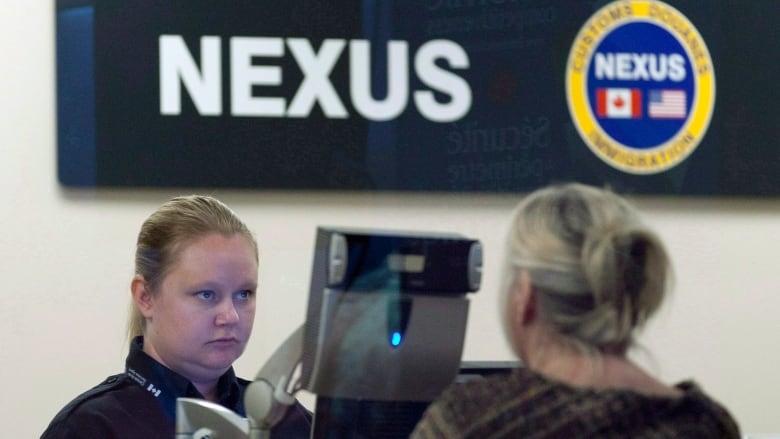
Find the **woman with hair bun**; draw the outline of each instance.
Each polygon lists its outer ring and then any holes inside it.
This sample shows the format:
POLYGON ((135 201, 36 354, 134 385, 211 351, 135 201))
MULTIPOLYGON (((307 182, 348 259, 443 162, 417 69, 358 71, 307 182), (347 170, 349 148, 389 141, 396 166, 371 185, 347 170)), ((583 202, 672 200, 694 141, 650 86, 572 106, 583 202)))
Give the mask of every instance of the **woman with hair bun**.
POLYGON ((506 260, 505 285, 500 298, 506 336, 524 366, 506 375, 451 386, 430 406, 411 437, 416 438, 664 438, 740 438, 739 428, 729 413, 690 380, 671 386, 658 380, 629 359, 626 354, 633 345, 635 334, 663 303, 671 272, 668 256, 658 237, 642 223, 635 209, 622 198, 609 191, 579 184, 563 184, 540 189, 525 197, 517 208, 510 227, 506 260))

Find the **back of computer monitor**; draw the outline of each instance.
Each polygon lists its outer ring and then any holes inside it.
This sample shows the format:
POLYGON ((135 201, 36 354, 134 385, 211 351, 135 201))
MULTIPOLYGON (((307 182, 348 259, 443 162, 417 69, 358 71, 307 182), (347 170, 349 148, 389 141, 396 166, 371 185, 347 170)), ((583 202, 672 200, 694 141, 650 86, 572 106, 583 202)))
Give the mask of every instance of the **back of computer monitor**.
POLYGON ((387 401, 428 401, 452 381, 459 367, 468 313, 467 293, 477 290, 480 282, 482 255, 480 242, 452 234, 325 228, 319 228, 317 234, 303 347, 301 381, 303 388, 321 397, 387 401))

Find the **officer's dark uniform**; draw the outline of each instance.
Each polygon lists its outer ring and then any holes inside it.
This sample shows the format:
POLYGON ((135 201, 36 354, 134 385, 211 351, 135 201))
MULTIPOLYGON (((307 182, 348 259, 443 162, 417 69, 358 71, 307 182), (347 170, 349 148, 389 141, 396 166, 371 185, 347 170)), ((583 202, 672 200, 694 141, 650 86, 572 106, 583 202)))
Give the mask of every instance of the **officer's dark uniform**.
MULTIPOLYGON (((74 399, 57 414, 40 439, 59 439, 94 438, 107 439, 116 438, 173 439, 175 435, 175 421, 176 399, 180 397, 204 398, 189 380, 165 367, 142 351, 143 337, 137 337, 132 343, 126 362, 126 373, 109 377, 102 383, 74 399)), ((218 380, 219 404, 245 417, 243 399, 244 391, 250 382, 235 376, 232 367, 218 380)), ((310 438, 311 414, 297 402, 288 411, 285 417, 272 431, 272 435, 282 438, 310 438)))

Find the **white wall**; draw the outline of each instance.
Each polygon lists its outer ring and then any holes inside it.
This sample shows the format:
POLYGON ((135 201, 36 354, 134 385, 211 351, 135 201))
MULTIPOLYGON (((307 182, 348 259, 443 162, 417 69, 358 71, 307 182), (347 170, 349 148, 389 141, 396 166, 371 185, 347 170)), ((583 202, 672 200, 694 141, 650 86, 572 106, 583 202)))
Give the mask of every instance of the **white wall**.
MULTIPOLYGON (((123 368, 125 349, 123 333, 135 235, 142 220, 160 203, 181 191, 157 190, 65 190, 57 183, 55 161, 53 4, 51 0, 7 0, 0 3, 0 185, 4 193, 0 209, 0 248, 3 291, 0 295, 0 422, 9 437, 36 438, 59 408, 76 395, 123 368)), ((641 339, 649 354, 638 358, 667 381, 693 377, 734 413, 746 433, 780 433, 780 378, 776 375, 780 357, 780 319, 780 270, 776 251, 780 238, 780 200, 708 200, 644 198, 637 202, 667 243, 677 269, 677 287, 666 308, 641 339)), ((240 375, 251 377, 285 335, 303 321, 315 225, 335 225, 452 231, 483 240, 486 248, 486 275, 481 292, 473 296, 464 359, 510 359, 496 319, 497 268, 507 217, 518 196, 461 195, 313 194, 236 191, 210 191, 231 205, 257 233, 262 252, 259 308, 252 345, 236 366, 240 375)))

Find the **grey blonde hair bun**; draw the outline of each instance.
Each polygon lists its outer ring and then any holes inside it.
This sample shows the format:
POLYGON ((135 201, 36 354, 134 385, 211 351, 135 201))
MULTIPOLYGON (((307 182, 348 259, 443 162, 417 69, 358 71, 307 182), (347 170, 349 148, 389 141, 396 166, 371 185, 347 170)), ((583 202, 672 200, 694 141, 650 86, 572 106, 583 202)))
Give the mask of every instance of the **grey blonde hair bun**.
POLYGON ((635 208, 622 198, 610 191, 580 184, 564 184, 545 188, 529 194, 517 207, 510 230, 508 248, 508 277, 514 278, 520 268, 529 272, 543 318, 560 334, 580 346, 601 351, 623 351, 631 345, 634 332, 659 308, 666 293, 670 269, 667 253, 658 237, 642 223, 635 208))

